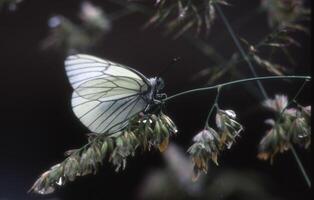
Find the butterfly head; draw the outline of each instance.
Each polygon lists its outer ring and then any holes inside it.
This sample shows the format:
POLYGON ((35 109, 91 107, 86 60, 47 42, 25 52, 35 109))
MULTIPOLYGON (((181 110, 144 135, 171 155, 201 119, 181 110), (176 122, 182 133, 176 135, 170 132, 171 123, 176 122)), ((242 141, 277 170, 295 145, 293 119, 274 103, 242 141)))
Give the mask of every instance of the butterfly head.
POLYGON ((164 82, 162 78, 158 77, 152 77, 154 78, 150 78, 149 80, 152 86, 156 92, 157 92, 163 89, 164 87, 164 82))
POLYGON ((157 104, 161 103, 161 100, 165 98, 166 98, 166 94, 161 94, 160 92, 164 87, 164 82, 162 78, 158 77, 152 77, 154 78, 150 78, 149 81, 151 85, 152 89, 151 89, 149 94, 148 95, 148 99, 149 99, 155 103, 153 104, 157 104))
POLYGON ((156 77, 157 81, 156 79, 156 87, 157 91, 159 91, 163 89, 165 85, 164 82, 164 80, 162 78, 158 77, 156 77))

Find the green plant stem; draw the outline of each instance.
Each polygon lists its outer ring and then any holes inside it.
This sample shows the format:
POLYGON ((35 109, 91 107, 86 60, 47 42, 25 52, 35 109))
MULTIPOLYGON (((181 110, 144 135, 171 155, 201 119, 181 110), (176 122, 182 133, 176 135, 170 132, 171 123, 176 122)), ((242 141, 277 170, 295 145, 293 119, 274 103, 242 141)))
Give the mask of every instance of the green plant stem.
POLYGON ((184 95, 198 92, 212 90, 212 89, 216 89, 219 87, 223 88, 222 87, 238 84, 251 81, 263 80, 280 79, 296 79, 309 80, 312 78, 309 76, 267 76, 263 77, 255 77, 251 78, 243 79, 238 80, 224 83, 212 86, 207 87, 203 87, 189 90, 178 93, 168 97, 165 99, 164 100, 165 102, 180 96, 184 95))
POLYGON ((301 171, 304 178, 309 188, 311 188, 311 182, 308 175, 307 174, 303 166, 302 162, 301 162, 299 157, 296 151, 293 146, 294 145, 290 145, 290 148, 293 155, 297 163, 300 170, 301 171))
MULTIPOLYGON (((240 53, 246 62, 247 62, 252 74, 253 74, 254 77, 258 77, 258 75, 254 68, 252 63, 245 52, 240 43, 236 35, 227 19, 222 11, 220 7, 217 3, 212 4, 214 5, 218 13, 226 27, 232 38, 234 42, 238 49, 239 49, 240 53)), ((267 100, 268 96, 265 89, 259 80, 257 80, 257 84, 265 100, 266 98, 267 100)))
MULTIPOLYGON (((240 52, 242 56, 248 64, 249 67, 254 77, 258 77, 258 76, 250 60, 243 49, 231 26, 224 14, 220 8, 221 7, 217 4, 214 4, 215 7, 222 20, 231 36, 233 40, 240 52)), ((311 186, 311 184, 309 178, 306 173, 302 164, 296 152, 292 146, 291 148, 293 154, 306 181, 310 188, 311 186)), ((257 83, 260 90, 265 99, 269 98, 268 97, 268 96, 265 89, 259 80, 257 80, 257 83)), ((295 99, 299 94, 303 88, 305 84, 306 83, 304 83, 299 90, 296 95, 293 101, 295 101, 295 99)))

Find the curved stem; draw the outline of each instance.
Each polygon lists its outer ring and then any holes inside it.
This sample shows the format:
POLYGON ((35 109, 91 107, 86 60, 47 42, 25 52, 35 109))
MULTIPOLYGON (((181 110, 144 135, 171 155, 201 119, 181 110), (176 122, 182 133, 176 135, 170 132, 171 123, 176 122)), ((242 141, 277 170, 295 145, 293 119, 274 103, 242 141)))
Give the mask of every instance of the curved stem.
MULTIPOLYGON (((296 151, 295 150, 293 145, 291 143, 290 147, 290 151, 291 150, 294 157, 303 176, 308 186, 311 187, 311 182, 309 177, 306 172, 302 163, 296 151)), ((279 123, 280 119, 282 118, 283 114, 288 107, 293 103, 296 103, 296 100, 302 91, 305 86, 307 82, 307 80, 306 79, 298 90, 294 97, 293 97, 283 109, 280 113, 278 119, 276 120, 276 124, 279 123)))
POLYGON ((279 116, 276 122, 277 123, 278 123, 283 115, 283 114, 286 110, 292 103, 296 103, 296 100, 302 91, 305 86, 307 82, 307 79, 306 79, 298 90, 294 97, 293 97, 281 111, 279 114, 279 116))
POLYGON ((214 103, 209 112, 206 118, 205 124, 205 128, 208 128, 208 123, 209 119, 211 116, 215 108, 218 109, 218 102, 220 94, 221 88, 221 86, 217 87, 217 92, 214 103))
POLYGON ((298 90, 294 97, 291 101, 295 102, 298 97, 304 88, 308 80, 305 80, 301 86, 298 90))
POLYGON ((219 88, 217 87, 223 87, 238 84, 251 81, 262 80, 281 79, 298 79, 309 80, 312 78, 309 76, 266 76, 262 77, 258 77, 243 79, 238 80, 224 83, 212 86, 207 87, 203 87, 189 90, 178 93, 168 97, 163 101, 165 102, 180 96, 193 93, 215 89, 219 88))

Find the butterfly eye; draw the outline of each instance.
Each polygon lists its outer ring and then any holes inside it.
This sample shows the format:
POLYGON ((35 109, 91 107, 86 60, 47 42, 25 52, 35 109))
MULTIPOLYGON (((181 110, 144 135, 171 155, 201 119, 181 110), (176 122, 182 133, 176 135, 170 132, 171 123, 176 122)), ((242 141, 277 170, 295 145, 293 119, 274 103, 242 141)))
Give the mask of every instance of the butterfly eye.
POLYGON ((165 85, 164 86, 164 82, 162 78, 157 78, 157 89, 159 90, 163 89, 165 85))

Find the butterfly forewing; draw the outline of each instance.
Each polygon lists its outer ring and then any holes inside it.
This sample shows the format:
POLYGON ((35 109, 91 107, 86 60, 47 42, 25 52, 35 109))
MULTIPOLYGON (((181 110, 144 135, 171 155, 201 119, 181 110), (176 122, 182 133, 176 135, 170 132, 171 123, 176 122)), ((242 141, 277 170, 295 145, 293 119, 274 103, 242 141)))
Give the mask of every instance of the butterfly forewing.
POLYGON ((131 69, 119 64, 104 60, 91 56, 78 54, 80 55, 69 56, 65 62, 67 74, 74 89, 72 97, 72 106, 75 114, 85 126, 89 128, 92 132, 99 133, 105 133, 110 134, 121 130, 127 123, 128 119, 142 111, 149 105, 143 95, 150 89, 147 79, 142 75, 131 69))
POLYGON ((88 80, 92 80, 101 77, 123 76, 128 77, 133 80, 138 82, 142 85, 149 84, 145 77, 141 74, 127 67, 120 64, 98 58, 93 56, 81 54, 76 55, 71 55, 65 60, 66 72, 70 82, 73 88, 76 89, 79 85, 88 80))

